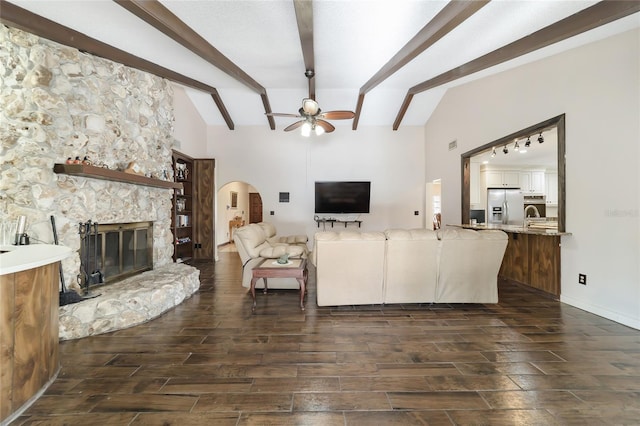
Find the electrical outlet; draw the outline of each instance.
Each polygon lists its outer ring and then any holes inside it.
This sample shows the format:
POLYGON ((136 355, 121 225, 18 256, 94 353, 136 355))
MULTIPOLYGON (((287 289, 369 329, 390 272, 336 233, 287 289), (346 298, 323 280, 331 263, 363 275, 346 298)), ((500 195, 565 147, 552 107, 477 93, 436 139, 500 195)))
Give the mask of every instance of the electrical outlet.
POLYGON ((414 215, 418 216, 419 215, 419 211, 414 211, 414 215))
POLYGON ((586 274, 579 274, 578 279, 578 283, 584 285, 588 284, 587 283, 587 278, 586 274))
POLYGON ((272 216, 276 214, 275 213, 274 211, 270 211, 270 215, 272 216))

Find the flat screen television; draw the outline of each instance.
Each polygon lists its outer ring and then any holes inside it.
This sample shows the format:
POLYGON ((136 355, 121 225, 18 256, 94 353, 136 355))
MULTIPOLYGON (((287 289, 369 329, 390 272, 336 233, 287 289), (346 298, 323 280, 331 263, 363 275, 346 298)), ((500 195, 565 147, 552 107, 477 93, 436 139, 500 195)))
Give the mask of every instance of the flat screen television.
POLYGON ((370 190, 371 182, 359 181, 326 181, 322 182, 315 182, 315 213, 326 214, 342 214, 369 213, 370 209, 370 190))

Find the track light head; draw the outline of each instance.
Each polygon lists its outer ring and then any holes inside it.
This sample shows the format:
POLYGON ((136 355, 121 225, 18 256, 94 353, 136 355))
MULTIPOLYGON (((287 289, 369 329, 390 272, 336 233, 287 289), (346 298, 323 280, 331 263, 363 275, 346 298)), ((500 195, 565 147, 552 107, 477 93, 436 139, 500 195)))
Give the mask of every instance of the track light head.
POLYGON ((505 145, 503 149, 503 153, 506 154, 508 154, 509 151, 506 145, 505 145))
POLYGON ((538 139, 537 137, 537 141, 540 143, 543 143, 544 141, 544 136, 543 138, 542 133, 540 133, 538 139))
POLYGON ((495 157, 496 155, 496 149, 497 148, 493 147, 491 155, 491 157, 495 157))
POLYGON ((531 140, 530 142, 530 137, 529 135, 526 141, 524 146, 528 148, 529 146, 530 148, 531 140))
POLYGON ((514 145, 514 149, 515 151, 519 151, 519 147, 520 148, 517 140, 516 140, 514 145))

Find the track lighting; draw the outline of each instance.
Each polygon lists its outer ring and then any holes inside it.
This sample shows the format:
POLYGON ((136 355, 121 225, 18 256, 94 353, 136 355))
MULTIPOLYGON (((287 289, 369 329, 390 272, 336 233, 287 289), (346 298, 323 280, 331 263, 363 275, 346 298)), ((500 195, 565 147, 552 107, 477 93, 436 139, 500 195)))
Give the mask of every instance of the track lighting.
POLYGON ((503 149, 503 153, 506 154, 508 154, 509 151, 506 144, 503 149))
POLYGON ((543 139, 542 133, 540 133, 538 138, 537 139, 539 143, 543 143, 544 141, 544 137, 543 139))
POLYGON ((524 146, 527 148, 529 147, 531 143, 530 138, 530 136, 528 136, 527 141, 526 141, 524 146))
POLYGON ((519 147, 520 148, 517 140, 516 140, 514 145, 514 149, 515 151, 519 151, 519 147))
POLYGON ((496 155, 496 149, 497 148, 493 147, 491 155, 491 157, 495 157, 496 155))

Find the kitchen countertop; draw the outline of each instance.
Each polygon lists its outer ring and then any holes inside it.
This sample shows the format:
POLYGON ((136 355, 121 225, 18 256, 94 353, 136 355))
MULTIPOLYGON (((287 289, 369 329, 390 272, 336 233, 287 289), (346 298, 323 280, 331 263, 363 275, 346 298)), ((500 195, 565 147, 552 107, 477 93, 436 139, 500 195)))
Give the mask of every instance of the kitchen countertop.
POLYGON ((451 226, 461 227, 465 229, 482 230, 493 229, 502 230, 506 232, 526 234, 546 236, 555 236, 572 235, 568 232, 559 232, 555 229, 539 229, 531 228, 518 225, 489 224, 478 224, 474 225, 466 224, 456 224, 451 226))
POLYGON ((34 244, 19 246, 12 245, 4 246, 0 246, 0 275, 15 273, 53 263, 64 259, 70 256, 72 251, 69 247, 57 245, 45 244, 34 244))

